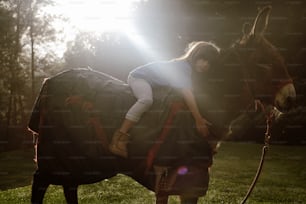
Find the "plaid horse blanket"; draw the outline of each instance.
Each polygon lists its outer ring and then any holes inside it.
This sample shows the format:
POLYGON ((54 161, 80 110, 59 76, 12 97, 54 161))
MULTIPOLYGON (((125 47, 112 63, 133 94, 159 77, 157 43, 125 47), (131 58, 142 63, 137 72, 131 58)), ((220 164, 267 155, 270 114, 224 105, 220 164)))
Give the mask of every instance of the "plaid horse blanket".
MULTIPOLYGON (((114 132, 120 125, 126 113, 136 100, 127 84, 117 79, 103 73, 87 69, 80 68, 63 72, 48 79, 44 82, 39 95, 36 100, 29 123, 29 129, 39 134, 38 139, 38 164, 47 163, 50 168, 50 161, 57 162, 62 161, 61 166, 69 168, 84 168, 81 166, 96 165, 97 160, 105 161, 109 158, 108 145, 114 132)), ((130 142, 128 146, 130 159, 146 160, 149 154, 154 153, 152 160, 156 163, 169 166, 173 163, 193 159, 211 163, 212 155, 207 140, 198 135, 191 113, 184 107, 182 99, 176 91, 168 87, 162 87, 153 91, 154 95, 154 102, 151 108, 132 129, 130 142)))

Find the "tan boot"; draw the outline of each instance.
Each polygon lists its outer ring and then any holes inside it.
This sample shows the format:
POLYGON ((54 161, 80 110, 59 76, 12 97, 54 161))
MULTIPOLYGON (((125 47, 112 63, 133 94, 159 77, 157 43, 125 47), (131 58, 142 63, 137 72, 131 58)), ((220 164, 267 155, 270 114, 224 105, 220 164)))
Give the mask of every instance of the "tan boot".
POLYGON ((112 138, 112 141, 110 145, 109 144, 109 149, 112 153, 117 155, 120 156, 127 158, 128 154, 127 148, 127 144, 129 141, 129 134, 120 132, 118 129, 114 134, 112 138))

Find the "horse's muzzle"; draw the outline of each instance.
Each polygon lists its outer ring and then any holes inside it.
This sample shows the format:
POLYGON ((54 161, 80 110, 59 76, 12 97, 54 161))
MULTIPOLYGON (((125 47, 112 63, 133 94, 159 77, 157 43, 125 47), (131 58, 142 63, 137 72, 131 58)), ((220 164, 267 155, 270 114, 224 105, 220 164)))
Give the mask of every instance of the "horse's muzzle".
POLYGON ((281 88, 278 92, 275 97, 275 102, 274 102, 277 109, 282 112, 287 112, 295 107, 296 97, 296 93, 294 85, 291 83, 289 83, 281 88))

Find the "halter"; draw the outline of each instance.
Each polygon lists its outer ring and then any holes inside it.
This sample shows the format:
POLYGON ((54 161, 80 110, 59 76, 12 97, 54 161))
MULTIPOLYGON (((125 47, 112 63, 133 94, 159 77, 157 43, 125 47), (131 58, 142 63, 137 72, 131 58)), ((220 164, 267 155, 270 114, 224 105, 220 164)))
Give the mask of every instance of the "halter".
POLYGON ((293 82, 294 81, 290 78, 287 79, 283 80, 282 80, 273 87, 276 89, 273 89, 277 91, 274 92, 274 97, 278 92, 278 91, 282 89, 284 87, 289 84, 292 84, 293 82))
MULTIPOLYGON (((239 46, 239 42, 235 42, 231 48, 230 47, 229 52, 233 53, 237 58, 242 66, 242 71, 245 78, 246 76, 246 80, 244 80, 246 86, 248 90, 248 91, 254 100, 260 100, 260 97, 257 96, 256 93, 254 86, 249 83, 248 80, 252 78, 250 75, 250 74, 246 67, 247 67, 247 63, 243 60, 241 56, 237 51, 237 46, 239 46)), ((288 79, 282 79, 276 82, 279 82, 275 84, 273 82, 271 85, 272 89, 272 93, 273 99, 272 98, 271 104, 274 104, 273 98, 274 100, 276 96, 279 91, 280 90, 287 85, 293 83, 293 81, 289 76, 288 79)))

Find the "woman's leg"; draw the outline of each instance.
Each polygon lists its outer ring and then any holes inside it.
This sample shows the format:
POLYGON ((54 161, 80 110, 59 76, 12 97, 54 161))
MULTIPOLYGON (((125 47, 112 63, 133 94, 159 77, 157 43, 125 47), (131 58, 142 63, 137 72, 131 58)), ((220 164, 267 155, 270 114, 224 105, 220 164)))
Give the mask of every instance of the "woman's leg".
POLYGON ((136 78, 130 77, 128 81, 131 88, 134 94, 134 95, 137 99, 136 103, 130 108, 126 115, 126 119, 127 119, 134 122, 138 122, 144 112, 146 112, 151 106, 153 102, 153 95, 151 85, 146 81, 142 79, 138 79, 136 78))
POLYGON ((138 122, 144 112, 146 112, 151 106, 153 102, 153 95, 151 85, 146 81, 142 79, 138 79, 136 78, 130 77, 128 81, 129 84, 134 94, 134 95, 137 99, 136 103, 130 108, 126 115, 126 117, 121 126, 119 130, 120 132, 127 133, 134 124, 138 122))
POLYGON ((153 98, 152 89, 149 83, 142 79, 138 79, 130 77, 128 81, 131 88, 134 94, 137 99, 137 101, 129 110, 119 130, 114 133, 109 149, 114 154, 124 157, 128 156, 127 146, 129 139, 128 131, 132 128, 134 124, 138 122, 144 112, 148 110, 151 106, 153 102, 153 98))

